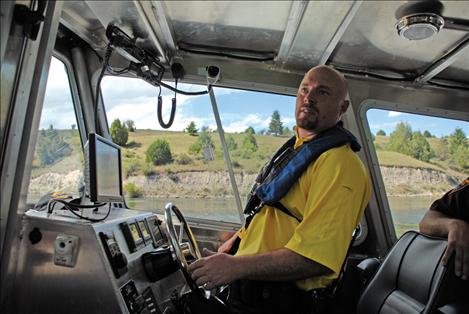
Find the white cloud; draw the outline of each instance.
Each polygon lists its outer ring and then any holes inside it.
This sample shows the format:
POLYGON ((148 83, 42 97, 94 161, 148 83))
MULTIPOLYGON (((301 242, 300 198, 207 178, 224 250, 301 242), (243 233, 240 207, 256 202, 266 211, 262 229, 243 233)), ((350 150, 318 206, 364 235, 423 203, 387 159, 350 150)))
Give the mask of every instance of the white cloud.
MULTIPOLYGON (((134 121, 138 129, 162 129, 159 125, 157 115, 157 98, 143 97, 136 99, 130 103, 119 104, 114 106, 110 109, 107 109, 107 114, 108 122, 111 123, 116 119, 120 119, 121 121, 130 120, 134 121)), ((183 114, 182 109, 191 99, 191 96, 178 95, 177 100, 176 114, 173 126, 170 128, 173 130, 181 130, 185 128, 190 121, 190 120, 186 123, 184 122, 188 119, 182 118, 183 114)), ((163 97, 163 108, 162 113, 163 119, 166 123, 169 121, 172 99, 173 96, 167 95, 163 97)), ((196 117, 191 119, 195 121, 196 117)))
POLYGON ((388 113, 388 117, 395 117, 399 116, 403 114, 402 112, 391 111, 388 113))
POLYGON ((269 120, 257 114, 249 114, 241 120, 232 122, 224 126, 224 130, 227 132, 242 132, 248 128, 250 126, 254 128, 255 129, 260 129, 268 127, 269 121, 269 120))

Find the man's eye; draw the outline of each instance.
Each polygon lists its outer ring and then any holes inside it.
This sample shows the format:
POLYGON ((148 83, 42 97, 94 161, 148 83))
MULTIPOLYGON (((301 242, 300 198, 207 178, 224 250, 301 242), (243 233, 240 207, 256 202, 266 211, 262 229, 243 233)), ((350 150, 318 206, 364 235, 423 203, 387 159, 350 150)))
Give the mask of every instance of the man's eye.
POLYGON ((319 90, 318 93, 320 95, 329 95, 329 92, 325 90, 319 90))
POLYGON ((308 93, 308 89, 304 87, 304 88, 301 89, 301 93, 303 94, 307 94, 308 93))

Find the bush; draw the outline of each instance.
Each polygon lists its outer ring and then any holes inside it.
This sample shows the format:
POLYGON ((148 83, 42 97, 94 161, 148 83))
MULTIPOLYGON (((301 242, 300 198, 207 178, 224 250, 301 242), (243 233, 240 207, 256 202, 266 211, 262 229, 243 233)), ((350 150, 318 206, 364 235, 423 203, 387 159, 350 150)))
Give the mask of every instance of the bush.
POLYGON ((412 130, 410 124, 403 122, 399 122, 396 126, 395 130, 390 134, 389 143, 388 141, 387 147, 389 150, 405 154, 411 156, 411 150, 410 143, 412 139, 412 130))
POLYGON ((192 155, 197 155, 201 150, 201 148, 200 143, 196 142, 192 144, 191 144, 188 149, 188 153, 192 155))
POLYGON ((121 124, 121 122, 119 119, 115 119, 112 123, 110 128, 110 132, 113 142, 121 146, 123 146, 127 143, 128 137, 128 130, 125 124, 121 124))
POLYGON ((433 151, 432 151, 430 146, 426 139, 422 134, 421 132, 417 131, 412 133, 412 138, 410 144, 411 153, 410 155, 415 158, 422 161, 429 162, 430 160, 434 155, 433 151))
POLYGON ((386 136, 386 134, 384 130, 380 129, 381 130, 377 131, 376 136, 386 136))
POLYGON ((143 169, 143 172, 144 176, 148 177, 155 174, 155 172, 151 164, 147 163, 146 163, 143 169))
POLYGON ((249 126, 244 132, 245 133, 250 133, 255 134, 255 131, 253 127, 249 126))
POLYGON ((468 159, 469 153, 469 147, 467 146, 465 147, 461 145, 462 146, 459 146, 454 154, 454 159, 457 165, 462 168, 462 169, 467 170, 469 169, 469 157, 468 159))
POLYGON ((141 170, 141 165, 138 160, 132 159, 130 159, 124 163, 123 172, 124 177, 126 177, 138 175, 141 170))
POLYGON ((172 156, 169 143, 166 140, 158 139, 152 143, 149 147, 146 152, 146 162, 151 163, 155 165, 161 165, 169 163, 172 161, 172 156))
POLYGON ((192 164, 193 162, 192 158, 187 155, 183 153, 182 153, 175 160, 177 164, 181 165, 185 165, 192 164))
POLYGON ((128 120, 124 121, 124 126, 126 126, 129 132, 134 132, 136 131, 136 127, 134 121, 132 120, 128 120))
POLYGON ((134 183, 129 182, 124 185, 124 189, 128 197, 132 198, 136 198, 142 196, 142 192, 141 191, 134 183))
POLYGON ((252 153, 257 151, 258 149, 258 147, 256 139, 252 133, 246 133, 245 137, 244 137, 242 145, 243 155, 245 158, 249 158, 252 153))
POLYGON ((40 131, 39 135, 38 140, 36 151, 37 156, 40 166, 46 166, 51 165, 59 161, 65 157, 71 154, 72 149, 69 143, 65 142, 63 136, 59 134, 57 130, 54 129, 52 125, 46 130, 44 129, 40 131))
POLYGON ((233 151, 237 149, 238 147, 238 146, 233 136, 229 135, 226 138, 226 144, 229 151, 233 151))

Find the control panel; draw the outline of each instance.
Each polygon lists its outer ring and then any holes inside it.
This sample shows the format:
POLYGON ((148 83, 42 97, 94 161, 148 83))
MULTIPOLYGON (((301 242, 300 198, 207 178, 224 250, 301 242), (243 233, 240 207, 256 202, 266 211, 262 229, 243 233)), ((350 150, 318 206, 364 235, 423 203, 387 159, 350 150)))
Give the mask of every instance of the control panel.
POLYGON ((124 253, 121 252, 118 242, 117 242, 114 234, 111 230, 106 232, 99 232, 99 236, 103 245, 106 254, 110 263, 112 269, 116 278, 120 277, 127 272, 127 265, 128 263, 127 258, 124 253))
POLYGON ((163 235, 160 229, 161 221, 155 216, 151 216, 140 220, 121 222, 119 225, 122 232, 126 241, 128 249, 131 253, 135 252, 139 250, 147 245, 152 244, 154 248, 160 247, 164 242, 163 235))
POLYGON ((140 294, 135 285, 134 281, 131 280, 123 286, 120 290, 122 296, 124 300, 128 310, 131 314, 135 313, 144 314, 162 314, 159 308, 153 293, 150 286, 148 287, 140 294))

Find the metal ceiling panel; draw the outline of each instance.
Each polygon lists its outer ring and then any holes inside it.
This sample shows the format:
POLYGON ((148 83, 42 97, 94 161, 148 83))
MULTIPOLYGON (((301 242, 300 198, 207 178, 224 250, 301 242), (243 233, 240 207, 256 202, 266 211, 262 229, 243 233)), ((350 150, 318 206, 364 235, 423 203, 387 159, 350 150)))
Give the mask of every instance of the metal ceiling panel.
MULTIPOLYGON (((403 2, 393 1, 364 1, 359 11, 342 38, 341 42, 333 55, 333 64, 348 65, 358 68, 381 70, 388 70, 396 72, 417 74, 424 70, 429 64, 443 55, 449 48, 453 46, 463 38, 464 32, 444 29, 436 35, 428 39, 416 41, 412 41, 399 37, 395 28, 396 20, 394 13, 403 2)), ((456 12, 460 15, 469 10, 466 3, 451 2, 450 12, 456 12)))
POLYGON ((259 1, 166 1, 165 3, 169 19, 174 31, 176 42, 239 49, 250 49, 260 51, 278 51, 290 12, 291 2, 287 1, 277 1, 273 2, 259 1))
POLYGON ((62 14, 60 22, 84 40, 93 48, 101 49, 106 46, 105 30, 99 19, 97 17, 90 9, 85 1, 65 1, 63 7, 62 14))
POLYGON ((292 68, 299 69, 306 69, 317 64, 335 33, 353 4, 353 1, 310 1, 295 39, 292 46, 290 55, 287 61, 287 65, 292 68))

